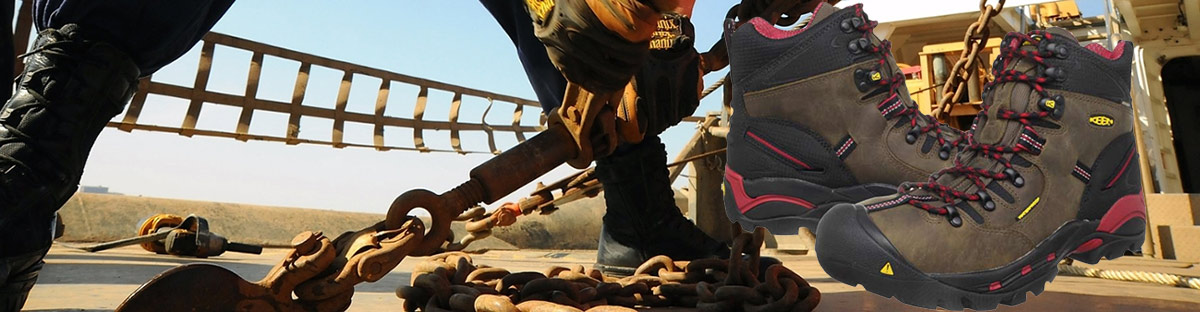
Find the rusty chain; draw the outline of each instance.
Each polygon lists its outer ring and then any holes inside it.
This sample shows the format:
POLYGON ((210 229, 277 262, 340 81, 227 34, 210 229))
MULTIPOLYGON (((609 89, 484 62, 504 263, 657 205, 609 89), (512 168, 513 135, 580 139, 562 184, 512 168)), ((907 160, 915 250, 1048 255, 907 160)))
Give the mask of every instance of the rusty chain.
MULTIPOLYGON (((444 249, 448 251, 461 251, 474 242, 490 236, 494 228, 499 227, 509 226, 515 223, 517 217, 532 214, 536 212, 542 215, 550 214, 557 210, 558 205, 579 199, 595 197, 599 194, 602 185, 594 175, 594 168, 589 168, 555 182, 548 186, 540 183, 530 196, 521 199, 516 202, 505 203, 492 212, 488 212, 482 207, 476 207, 467 210, 455 218, 455 222, 465 222, 465 230, 469 233, 457 242, 450 242, 444 249), (551 192, 557 190, 562 194, 557 196, 551 192)), ((725 147, 692 156, 667 164, 668 168, 679 166, 726 152, 725 147)))
POLYGON ((758 269, 765 230, 760 228, 753 233, 744 233, 737 224, 730 228, 736 232, 729 260, 705 259, 690 261, 675 261, 666 256, 655 256, 639 266, 633 275, 626 277, 605 276, 595 269, 585 269, 581 264, 572 267, 552 266, 541 272, 510 272, 505 269, 473 264, 471 256, 462 252, 444 253, 431 257, 414 268, 410 286, 400 286, 395 292, 404 302, 404 311, 491 311, 496 312, 545 311, 634 311, 634 307, 686 307, 706 311, 811 311, 820 301, 820 292, 795 273, 781 264, 772 264, 760 274, 758 269))
MULTIPOLYGON (((615 147, 612 137, 588 137, 592 144, 578 145, 582 141, 565 127, 552 124, 550 128, 473 169, 470 180, 442 194, 413 189, 397 197, 390 207, 385 220, 355 232, 347 232, 332 240, 318 232, 305 232, 294 237, 292 250, 259 282, 247 282, 229 271, 215 266, 181 266, 157 276, 128 298, 118 310, 134 312, 143 300, 153 301, 173 291, 172 287, 192 283, 201 275, 216 276, 232 293, 195 297, 207 299, 191 303, 196 306, 223 307, 230 302, 240 310, 321 311, 344 310, 349 307, 356 283, 379 281, 407 256, 432 256, 445 262, 455 260, 454 271, 440 265, 428 274, 414 274, 413 286, 400 296, 412 299, 414 289, 423 289, 429 299, 409 301, 431 307, 451 307, 453 297, 458 297, 452 307, 465 308, 466 302, 501 305, 513 297, 492 297, 483 287, 503 295, 509 285, 525 289, 523 301, 513 309, 547 302, 574 303, 578 307, 602 299, 617 306, 687 304, 712 311, 712 307, 746 306, 750 312, 760 310, 762 305, 815 306, 820 294, 788 269, 778 265, 767 271, 773 273, 761 280, 749 267, 756 267, 763 233, 741 234, 734 244, 734 259, 728 262, 708 260, 680 262, 657 258, 664 266, 660 270, 625 279, 611 279, 583 269, 559 270, 543 274, 509 274, 501 269, 474 266, 459 253, 442 253, 448 250, 459 249, 490 234, 491 227, 513 224, 516 216, 538 210, 544 213, 554 210, 551 189, 574 190, 559 197, 595 196, 600 184, 585 171, 558 185, 539 188, 530 201, 539 204, 503 208, 486 214, 481 208, 467 210, 481 202, 493 202, 563 163, 579 164, 579 160, 615 147), (459 242, 447 243, 452 236, 450 225, 455 220, 468 222, 469 235, 459 242), (415 209, 425 209, 430 215, 430 225, 408 214, 415 209), (750 300, 728 295, 751 288, 761 294, 750 300), (742 249, 753 249, 749 264, 741 263, 742 249), (464 258, 470 268, 462 271, 457 269, 464 258), (472 285, 447 283, 472 280, 472 285), (531 292, 539 287, 548 291, 531 292), (580 282, 591 286, 578 287, 580 282), (804 301, 796 300, 801 293, 804 301)), ((590 128, 588 119, 601 115, 586 109, 586 105, 566 122, 578 128, 590 128)), ((816 0, 779 0, 770 9, 784 8, 791 14, 800 6, 813 4, 816 0)), ((604 102, 604 98, 586 94, 566 95, 578 103, 604 102)), ((712 65, 729 63, 722 44, 720 53, 708 53, 712 65)), ((597 311, 629 311, 608 306, 597 311)), ((612 135, 610 127, 598 132, 612 135)), ((772 0, 745 0, 743 2, 766 2, 772 0)))
POLYGON ((976 69, 980 51, 984 49, 987 41, 990 36, 990 30, 989 26, 991 19, 1000 13, 1003 9, 1006 0, 999 0, 996 6, 987 4, 989 0, 980 0, 980 14, 977 20, 967 27, 964 37, 964 53, 951 68, 951 73, 942 90, 942 94, 932 112, 935 117, 941 118, 943 114, 949 113, 956 99, 960 98, 967 87, 966 81, 976 69))
MULTIPOLYGON (((517 216, 528 214, 535 210, 547 214, 557 209, 553 204, 555 197, 549 191, 558 188, 564 193, 559 199, 568 198, 593 197, 598 194, 600 185, 588 169, 549 187, 539 187, 532 196, 512 205, 506 205, 491 213, 486 213, 479 207, 467 210, 464 204, 484 201, 479 193, 488 193, 488 189, 470 181, 447 193, 438 195, 426 191, 405 193, 395 200, 388 214, 388 221, 355 234, 359 237, 375 235, 370 233, 383 233, 404 223, 420 221, 406 215, 412 208, 423 207, 432 214, 433 225, 427 239, 417 238, 405 241, 420 246, 411 248, 408 253, 398 252, 406 249, 398 246, 385 250, 382 245, 360 244, 371 248, 353 250, 365 259, 384 259, 395 260, 384 262, 377 260, 371 264, 374 270, 390 271, 406 255, 431 255, 439 252, 461 250, 473 242, 491 235, 493 227, 512 225, 517 216), (468 234, 456 243, 449 228, 450 220, 467 221, 468 234), (388 257, 376 255, 391 253, 388 257), (450 217, 452 213, 459 213, 454 217, 450 217), (457 207, 452 210, 443 207, 457 207)), ((730 10, 736 11, 739 18, 746 20, 754 16, 761 16, 777 23, 793 23, 804 12, 811 11, 820 0, 744 0, 730 10)), ((570 162, 578 167, 579 160, 596 153, 591 149, 594 143, 598 148, 611 150, 614 146, 611 136, 590 144, 578 145, 582 141, 575 131, 571 131, 578 149, 570 162)), ((346 278, 343 273, 327 277, 324 285, 336 291, 352 291, 352 285, 362 281, 373 281, 379 279, 361 279, 352 274, 346 278)), ((347 254, 343 248, 338 248, 340 253, 335 265, 344 264, 338 272, 350 270, 364 271, 364 264, 350 261, 360 256, 347 254)), ((715 63, 728 64, 723 44, 718 44, 706 54, 709 60, 722 58, 715 63)), ((568 88, 567 99, 576 98, 576 102, 567 102, 563 104, 604 101, 585 92, 573 97, 570 90, 583 91, 579 89, 568 88)), ((707 153, 668 165, 675 166, 715 153, 707 153)), ((586 121, 575 120, 576 128, 591 128, 586 121)), ((337 241, 362 241, 365 239, 340 237, 337 241)), ((596 120, 596 114, 583 112, 578 115, 591 115, 591 120, 596 120)), ((609 126, 597 133, 613 133, 609 126)), ((342 242, 339 247, 348 245, 342 242)))

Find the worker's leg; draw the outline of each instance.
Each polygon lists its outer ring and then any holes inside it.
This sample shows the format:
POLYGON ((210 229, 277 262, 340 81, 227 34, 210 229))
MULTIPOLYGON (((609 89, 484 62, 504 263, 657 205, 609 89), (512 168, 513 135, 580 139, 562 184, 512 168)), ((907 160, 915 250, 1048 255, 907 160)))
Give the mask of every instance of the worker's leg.
POLYGON ((75 0, 38 0, 34 6, 34 22, 38 29, 61 28, 68 24, 76 24, 93 40, 107 41, 128 55, 137 64, 143 75, 148 75, 183 55, 205 35, 232 4, 234 0, 181 0, 167 1, 145 0, 113 0, 97 1, 75 0))
MULTIPOLYGON (((597 267, 609 273, 629 274, 640 264, 655 255, 667 255, 677 260, 688 260, 705 257, 726 255, 729 249, 705 234, 683 216, 676 206, 666 167, 666 152, 657 135, 665 127, 653 127, 653 132, 648 134, 642 143, 620 147, 613 155, 597 160, 596 173, 603 185, 607 209, 603 219, 597 267)), ((531 22, 521 1, 481 0, 513 40, 527 74, 547 112, 561 103, 566 84, 562 74, 555 69, 546 55, 545 46, 534 36, 531 22)), ((664 118, 675 118, 674 122, 654 121, 656 125, 674 124, 683 116, 692 112, 681 114, 655 114, 664 118)), ((658 101, 672 105, 686 101, 658 101)), ((693 71, 698 71, 697 65, 692 65, 693 71)), ((689 104, 693 111, 695 104, 689 104)))
POLYGON ((0 282, 0 311, 19 311, 23 307, 26 297, 36 281, 43 264, 42 260, 48 249, 41 249, 11 256, 0 257, 0 277, 6 278, 0 282))
POLYGON ((518 56, 524 68, 528 78, 545 112, 549 112, 561 105, 566 87, 566 81, 562 74, 554 67, 547 55, 546 48, 534 35, 532 22, 525 8, 523 1, 513 0, 481 0, 482 4, 486 7, 509 36, 517 49, 518 56))
MULTIPOLYGON (((15 1, 8 1, 0 3, 0 16, 4 22, 0 27, 0 76, 0 81, 9 82, 12 77, 14 55, 13 32, 12 23, 14 16, 14 10, 15 1)), ((12 83, 0 83, 0 97, 7 99, 12 93, 12 83)))
POLYGON ((640 264, 656 255, 666 255, 675 260, 692 260, 700 258, 728 256, 729 251, 726 245, 710 237, 684 216, 675 204, 674 192, 670 185, 665 148, 657 135, 648 135, 640 144, 624 146, 612 155, 596 161, 596 175, 603 185, 607 210, 603 218, 596 268, 607 274, 631 275, 640 264))
POLYGON ((18 77, 15 92, 0 111, 0 208, 0 257, 0 262, 8 265, 0 281, 5 292, 0 293, 0 307, 22 306, 29 287, 36 279, 42 256, 51 244, 55 212, 75 192, 92 144, 108 121, 123 110, 135 90, 138 76, 150 74, 189 50, 231 5, 233 0, 194 0, 188 1, 126 0, 84 1, 45 0, 34 3, 34 21, 39 30, 38 37, 28 56, 24 57, 25 71, 18 77))

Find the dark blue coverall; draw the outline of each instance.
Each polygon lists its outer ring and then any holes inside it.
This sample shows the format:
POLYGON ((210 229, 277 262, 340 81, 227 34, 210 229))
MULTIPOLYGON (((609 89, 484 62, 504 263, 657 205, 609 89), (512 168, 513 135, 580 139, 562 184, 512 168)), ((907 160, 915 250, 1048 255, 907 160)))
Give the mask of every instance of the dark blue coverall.
MULTIPOLYGON (((88 40, 105 41, 124 51, 138 66, 142 75, 149 75, 184 54, 200 40, 220 18, 232 4, 234 0, 32 0, 33 21, 38 31, 48 28, 60 28, 68 24, 77 24, 88 40)), ((59 207, 33 207, 43 213, 16 212, 8 207, 0 207, 0 218, 5 226, 0 229, 0 245, 5 247, 0 252, 0 310, 19 309, 27 293, 33 285, 42 266, 42 260, 50 245, 54 225, 53 214, 44 213, 45 209, 55 209, 59 207)), ((13 72, 12 54, 13 48, 11 25, 14 1, 0 5, 0 11, 8 18, 0 47, 0 73, 7 75, 13 72)), ((12 94, 10 75, 5 88, 0 88, 7 99, 12 94)), ((0 188, 4 187, 5 181, 0 181, 0 188)))

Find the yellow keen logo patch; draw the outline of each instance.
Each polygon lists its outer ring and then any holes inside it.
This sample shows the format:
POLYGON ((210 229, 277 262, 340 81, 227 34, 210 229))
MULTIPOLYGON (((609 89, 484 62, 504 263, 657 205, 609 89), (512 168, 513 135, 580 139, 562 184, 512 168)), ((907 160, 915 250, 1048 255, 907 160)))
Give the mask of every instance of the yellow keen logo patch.
POLYGON ((1115 124, 1115 120, 1111 117, 1103 115, 1094 115, 1089 118, 1089 122, 1094 125, 1104 127, 1110 127, 1115 124))
POLYGON ((1056 101, 1054 100, 1046 100, 1045 102, 1045 106, 1048 108, 1052 109, 1055 108, 1056 104, 1056 101))
POLYGON ((881 268, 880 273, 891 276, 894 275, 894 272, 890 262, 888 262, 881 268))
POLYGON ((556 3, 552 0, 525 0, 528 11, 537 17, 538 21, 545 20, 547 16, 556 3))
POLYGON ((881 73, 880 72, 876 72, 871 75, 871 80, 876 81, 878 81, 882 79, 881 73))

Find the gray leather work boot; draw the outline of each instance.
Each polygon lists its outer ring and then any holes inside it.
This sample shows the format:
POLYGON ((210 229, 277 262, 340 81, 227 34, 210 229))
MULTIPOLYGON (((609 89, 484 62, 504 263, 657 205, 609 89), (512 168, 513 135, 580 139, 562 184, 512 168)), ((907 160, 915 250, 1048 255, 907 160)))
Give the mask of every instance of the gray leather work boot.
POLYGON ((1001 53, 991 71, 997 79, 985 87, 983 107, 967 137, 969 142, 954 164, 923 183, 910 183, 897 195, 834 207, 820 224, 817 234, 816 252, 820 264, 833 278, 912 305, 953 309, 995 309, 998 304, 1015 305, 1025 301, 1027 292, 1038 294, 1058 273, 1058 261, 1069 258, 1089 263, 1120 257, 1128 250, 1139 250, 1144 238, 1146 214, 1133 127, 1135 121, 1130 103, 1130 78, 1133 44, 1122 41, 1111 51, 1098 45, 1081 46, 1070 32, 1058 28, 1026 34, 1010 33, 1002 40, 1001 53))
POLYGON ((875 37, 871 31, 877 23, 869 21, 860 4, 841 9, 821 3, 808 24, 799 30, 782 30, 759 18, 752 19, 735 30, 727 29, 733 96, 724 187, 726 213, 730 220, 741 224, 748 230, 760 225, 775 234, 796 234, 801 226, 815 231, 818 222, 829 208, 840 203, 852 203, 876 196, 895 194, 898 183, 925 179, 934 172, 951 164, 961 141, 961 132, 920 113, 904 84, 904 78, 889 51, 890 44, 875 37))

